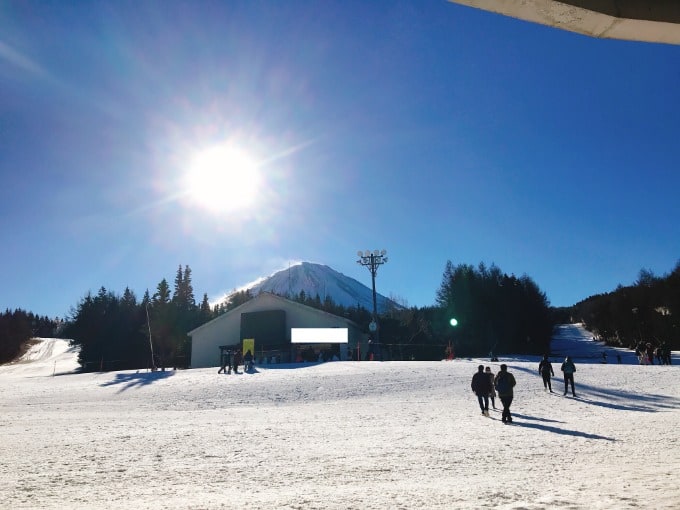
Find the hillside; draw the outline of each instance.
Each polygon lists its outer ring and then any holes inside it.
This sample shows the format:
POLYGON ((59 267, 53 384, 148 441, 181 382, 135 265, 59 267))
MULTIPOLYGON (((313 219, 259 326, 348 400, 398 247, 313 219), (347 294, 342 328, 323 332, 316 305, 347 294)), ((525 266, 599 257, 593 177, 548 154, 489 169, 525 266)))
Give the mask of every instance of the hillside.
POLYGON ((44 376, 56 373, 67 373, 76 371, 80 368, 77 360, 78 348, 69 346, 69 340, 54 338, 36 338, 24 354, 16 361, 0 366, 0 374, 7 375, 30 376, 44 376))

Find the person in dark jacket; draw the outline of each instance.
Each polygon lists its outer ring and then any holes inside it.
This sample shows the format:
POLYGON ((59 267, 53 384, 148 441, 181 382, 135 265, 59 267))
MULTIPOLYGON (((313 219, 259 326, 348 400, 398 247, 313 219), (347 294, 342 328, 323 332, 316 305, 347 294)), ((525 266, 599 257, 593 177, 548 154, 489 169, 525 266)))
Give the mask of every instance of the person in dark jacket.
POLYGON ((474 374, 471 384, 471 389, 477 396, 480 408, 483 415, 488 416, 488 412, 489 394, 492 388, 491 386, 489 377, 484 373, 484 365, 478 365, 478 372, 474 374))
POLYGON ((233 365, 233 369, 235 374, 238 374, 238 366, 242 364, 243 356, 240 349, 237 349, 235 353, 234 352, 233 365))
POLYGON ((551 380, 551 376, 554 376, 554 371, 551 362, 550 363, 547 353, 539 364, 538 370, 542 377, 545 390, 549 390, 552 394, 551 380))
POLYGON ((229 350, 227 350, 224 346, 220 346, 220 369, 218 370, 218 374, 223 373, 227 374, 226 373, 227 366, 229 363, 229 350))
POLYGON ((503 405, 502 420, 504 424, 512 423, 512 417, 510 411, 510 406, 513 400, 513 389, 516 384, 513 374, 507 371, 507 364, 500 364, 500 370, 495 378, 494 384, 498 395, 503 405))
POLYGON ((235 351, 232 349, 228 351, 228 359, 227 374, 231 374, 232 370, 234 366, 235 351))
POLYGON ((567 356, 561 366, 561 370, 564 375, 564 385, 565 383, 564 391, 564 395, 567 395, 569 383, 571 384, 572 396, 576 397, 575 393, 574 382, 574 375, 576 368, 570 356, 567 356))
POLYGON ((253 367, 253 356, 250 350, 247 350, 246 354, 244 356, 244 372, 248 372, 252 371, 253 367))
POLYGON ((495 374, 491 371, 491 367, 487 366, 485 369, 485 373, 489 379, 489 383, 491 388, 489 395, 489 398, 491 402, 492 406, 494 410, 496 409, 495 402, 496 393, 494 387, 494 382, 495 374))

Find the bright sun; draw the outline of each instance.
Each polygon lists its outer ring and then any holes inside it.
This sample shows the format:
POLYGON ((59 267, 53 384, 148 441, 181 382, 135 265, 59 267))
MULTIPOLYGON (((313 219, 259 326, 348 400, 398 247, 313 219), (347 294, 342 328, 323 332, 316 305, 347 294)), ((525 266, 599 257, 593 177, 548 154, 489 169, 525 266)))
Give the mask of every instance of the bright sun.
POLYGON ((215 146, 198 153, 192 160, 186 175, 186 188, 188 195, 193 202, 215 213, 225 212, 244 209, 248 207, 255 201, 260 184, 260 173, 257 165, 245 152, 229 146, 215 146))

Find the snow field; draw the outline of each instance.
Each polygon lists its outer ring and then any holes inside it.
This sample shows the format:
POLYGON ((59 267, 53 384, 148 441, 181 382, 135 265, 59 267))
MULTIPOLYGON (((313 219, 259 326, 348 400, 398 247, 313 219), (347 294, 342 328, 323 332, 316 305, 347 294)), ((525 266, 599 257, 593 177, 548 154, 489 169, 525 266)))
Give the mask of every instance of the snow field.
POLYGON ((255 374, 220 375, 216 368, 154 373, 133 371, 52 376, 54 361, 49 355, 33 361, 31 375, 11 370, 16 365, 0 366, 0 508, 110 508, 133 505, 137 508, 227 508, 241 505, 257 509, 407 509, 414 508, 589 509, 678 508, 679 496, 680 446, 675 432, 680 418, 680 389, 677 366, 600 365, 589 350, 595 345, 577 325, 562 329, 554 344, 576 357, 576 398, 564 397, 558 358, 552 358, 556 376, 552 381, 554 394, 544 392, 536 358, 502 358, 517 379, 512 425, 502 425, 499 410, 483 418, 469 384, 479 362, 498 370, 498 364, 476 359, 435 362, 338 362, 314 365, 257 367, 255 374))

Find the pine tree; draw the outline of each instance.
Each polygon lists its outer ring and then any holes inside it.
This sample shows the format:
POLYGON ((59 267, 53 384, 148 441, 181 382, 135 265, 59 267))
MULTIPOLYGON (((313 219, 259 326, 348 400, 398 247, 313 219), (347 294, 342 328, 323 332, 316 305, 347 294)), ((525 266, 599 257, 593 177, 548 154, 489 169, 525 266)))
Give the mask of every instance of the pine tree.
POLYGON ((207 322, 212 319, 213 315, 208 298, 207 293, 204 293, 202 301, 199 310, 200 324, 207 322))
POLYGON ((183 293, 184 289, 184 279, 183 272, 181 264, 180 264, 177 271, 174 284, 174 293, 173 300, 177 305, 181 307, 184 302, 184 297, 183 293))
POLYGON ((130 287, 126 287, 123 294, 122 300, 122 304, 127 307, 133 307, 137 305, 137 302, 135 294, 128 288, 130 287))
POLYGON ((154 306, 161 306, 169 304, 171 301, 171 294, 169 286, 167 281, 165 278, 158 284, 156 292, 153 297, 153 302, 154 306))
POLYGON ((193 287, 191 277, 191 271, 190 267, 186 264, 184 272, 184 277, 182 289, 183 299, 184 303, 186 304, 187 310, 194 310, 196 306, 193 287))
POLYGON ((160 367, 165 368, 167 361, 171 359, 175 353, 175 346, 173 340, 174 325, 176 319, 176 315, 175 311, 171 305, 171 295, 169 285, 165 278, 158 284, 156 292, 152 299, 152 306, 150 312, 150 321, 151 331, 154 347, 154 351, 158 358, 160 367))

